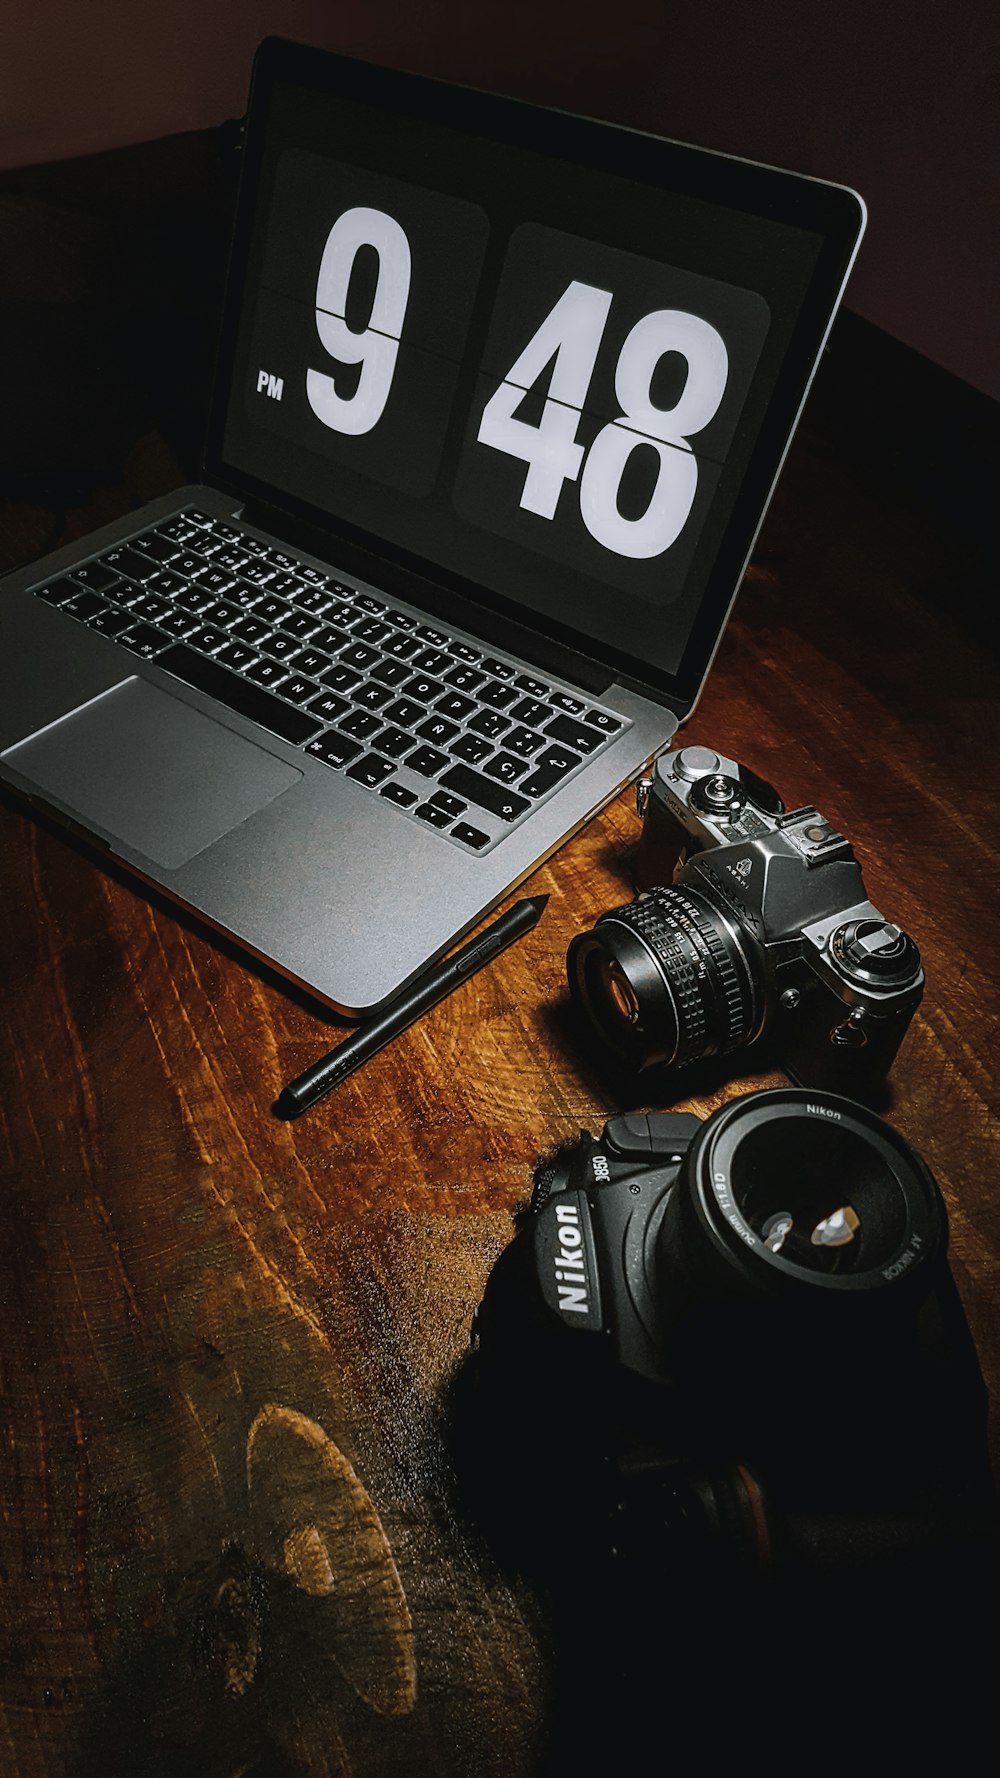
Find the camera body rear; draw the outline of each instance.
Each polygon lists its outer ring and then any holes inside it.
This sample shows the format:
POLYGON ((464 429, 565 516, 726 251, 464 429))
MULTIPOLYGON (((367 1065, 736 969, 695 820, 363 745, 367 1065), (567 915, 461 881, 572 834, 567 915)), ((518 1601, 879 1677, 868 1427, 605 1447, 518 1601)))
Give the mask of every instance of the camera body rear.
POLYGON ((690 747, 662 756, 638 790, 643 826, 636 857, 637 901, 601 916, 592 931, 572 941, 568 959, 571 990, 605 1039, 633 1066, 675 1065, 748 1046, 767 1034, 774 1041, 780 1062, 795 1080, 858 1097, 887 1074, 924 989, 918 947, 870 903, 852 847, 814 807, 786 812, 775 790, 737 763, 703 747, 690 747), (617 973, 596 956, 595 948, 611 950, 617 973))

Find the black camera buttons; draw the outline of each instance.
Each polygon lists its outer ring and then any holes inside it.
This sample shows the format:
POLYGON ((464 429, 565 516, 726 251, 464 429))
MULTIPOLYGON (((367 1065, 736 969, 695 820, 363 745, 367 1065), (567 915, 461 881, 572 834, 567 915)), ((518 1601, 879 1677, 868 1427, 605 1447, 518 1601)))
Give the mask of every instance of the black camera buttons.
POLYGON ((605 1142, 615 1157, 626 1159, 646 1159, 652 1157, 669 1157, 674 1163, 678 1161, 700 1127, 700 1120, 692 1114, 653 1113, 649 1114, 625 1114, 608 1121, 603 1132, 605 1142))

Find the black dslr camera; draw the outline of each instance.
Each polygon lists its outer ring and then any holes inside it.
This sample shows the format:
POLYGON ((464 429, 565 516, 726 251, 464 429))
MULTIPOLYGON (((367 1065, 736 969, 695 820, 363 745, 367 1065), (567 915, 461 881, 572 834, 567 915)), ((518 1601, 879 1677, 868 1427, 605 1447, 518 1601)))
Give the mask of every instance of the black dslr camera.
POLYGON ((813 807, 787 812, 774 789, 735 762, 703 747, 687 747, 657 759, 652 776, 640 782, 638 799, 643 825, 636 861, 637 900, 601 915, 593 929, 573 939, 566 958, 571 995, 607 1048, 629 1067, 679 1066, 746 1047, 767 1036, 775 1042, 781 1064, 795 1080, 861 1097, 885 1077, 922 994, 924 980, 917 945, 868 901, 852 847, 813 807))
POLYGON ((748 1094, 701 1120, 689 1114, 620 1115, 537 1171, 529 1216, 494 1266, 475 1318, 478 1449, 501 1513, 512 1522, 522 1554, 532 1540, 590 1588, 603 1558, 628 1571, 656 1598, 676 1603, 679 1586, 806 1574, 846 1584, 856 1606, 859 1577, 874 1576, 880 1597, 911 1578, 971 1576, 996 1548, 996 1506, 986 1443, 986 1397, 975 1351, 946 1259, 947 1215, 935 1181, 919 1157, 873 1112, 838 1096, 792 1088, 748 1094))

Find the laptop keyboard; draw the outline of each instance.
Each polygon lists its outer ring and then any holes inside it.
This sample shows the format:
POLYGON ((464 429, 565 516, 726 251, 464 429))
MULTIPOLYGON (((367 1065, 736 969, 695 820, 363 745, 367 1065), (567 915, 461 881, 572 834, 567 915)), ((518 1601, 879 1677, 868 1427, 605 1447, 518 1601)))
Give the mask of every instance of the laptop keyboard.
POLYGON ((188 509, 34 590, 37 596, 313 756, 469 851, 486 851, 628 726, 628 720, 559 684, 527 672, 516 660, 496 655, 259 539, 237 525, 188 509))

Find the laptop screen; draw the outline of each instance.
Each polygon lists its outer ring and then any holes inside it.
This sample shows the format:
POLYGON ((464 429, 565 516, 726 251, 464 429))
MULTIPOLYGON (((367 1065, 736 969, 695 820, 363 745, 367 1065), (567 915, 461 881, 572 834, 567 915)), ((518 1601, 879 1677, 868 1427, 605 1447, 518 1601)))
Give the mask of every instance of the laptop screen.
POLYGON ((864 209, 850 191, 643 135, 269 41, 257 55, 216 418, 217 466, 226 481, 325 522, 681 703, 693 701, 718 639, 861 233, 864 209))

